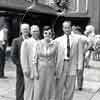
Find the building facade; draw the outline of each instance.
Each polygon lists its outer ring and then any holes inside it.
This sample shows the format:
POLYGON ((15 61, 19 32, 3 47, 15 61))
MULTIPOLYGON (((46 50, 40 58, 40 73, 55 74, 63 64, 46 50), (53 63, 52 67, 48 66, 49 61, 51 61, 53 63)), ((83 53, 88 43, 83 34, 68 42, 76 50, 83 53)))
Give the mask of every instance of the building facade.
POLYGON ((26 22, 30 23, 30 25, 35 24, 33 23, 38 24, 41 26, 48 24, 48 23, 53 25, 57 36, 61 35, 61 31, 60 30, 61 26, 61 22, 65 19, 71 19, 73 25, 79 25, 84 29, 87 24, 91 24, 95 26, 96 30, 96 33, 99 34, 100 30, 100 10, 100 0, 0 0, 0 28, 3 24, 7 24, 9 26, 9 30, 8 39, 10 44, 12 40, 12 39, 18 36, 19 34, 19 27, 20 23, 25 21, 26 22), (44 5, 42 6, 37 6, 31 10, 29 14, 28 13, 27 14, 28 10, 27 8, 34 4, 34 3, 44 5), (59 16, 54 12, 56 11, 51 10, 51 8, 55 9, 58 13, 59 8, 60 8, 62 12, 65 8, 65 12, 59 16), (52 21, 50 20, 51 18, 52 20, 52 21), (46 7, 49 6, 48 8, 46 7))
POLYGON ((86 25, 89 24, 91 24, 95 26, 96 30, 96 34, 99 34, 100 30, 99 26, 100 28, 100 0, 38 0, 38 2, 48 4, 50 6, 54 4, 54 1, 59 2, 60 7, 61 5, 65 6, 62 8, 66 8, 65 9, 64 15, 63 13, 60 17, 57 17, 59 18, 55 20, 57 20, 56 23, 57 24, 55 28, 55 32, 57 30, 58 34, 56 35, 60 35, 61 33, 61 31, 58 31, 59 28, 60 30, 61 24, 60 24, 64 19, 68 19, 72 20, 72 24, 74 25, 78 25, 82 27, 83 31, 84 30, 86 25))

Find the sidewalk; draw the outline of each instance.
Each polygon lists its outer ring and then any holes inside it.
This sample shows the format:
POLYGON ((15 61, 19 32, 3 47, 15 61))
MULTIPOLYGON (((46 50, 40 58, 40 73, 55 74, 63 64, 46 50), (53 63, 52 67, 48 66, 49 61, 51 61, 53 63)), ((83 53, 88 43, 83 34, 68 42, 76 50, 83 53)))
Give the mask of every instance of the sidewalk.
POLYGON ((83 91, 81 91, 81 92, 76 90, 74 97, 74 99, 72 100, 81 100, 79 99, 84 100, 99 100, 100 98, 100 62, 99 61, 95 61, 91 60, 90 63, 91 67, 89 68, 85 68, 84 73, 84 80, 83 87, 83 91))
MULTIPOLYGON (((100 70, 92 68, 88 69, 85 69, 84 76, 84 80, 85 78, 83 86, 83 91, 78 91, 76 87, 76 89, 73 100, 81 100, 79 99, 84 100, 99 100, 100 96, 100 89, 98 92, 97 90, 100 88, 100 75, 99 77, 100 73, 100 70), (97 93, 95 92, 97 91, 97 93), (91 98, 93 99, 90 99, 91 98)), ((0 79, 0 100, 15 100, 16 96, 15 95, 15 90, 16 78, 15 80, 16 74, 16 66, 10 62, 8 62, 6 63, 5 74, 8 78, 9 79, 0 79)))
POLYGON ((6 79, 0 79, 0 100, 15 100, 15 90, 16 78, 15 80, 16 75, 16 71, 14 70, 16 70, 15 65, 14 65, 11 63, 7 64, 9 63, 7 61, 5 68, 6 66, 5 71, 5 76, 9 77, 6 79))

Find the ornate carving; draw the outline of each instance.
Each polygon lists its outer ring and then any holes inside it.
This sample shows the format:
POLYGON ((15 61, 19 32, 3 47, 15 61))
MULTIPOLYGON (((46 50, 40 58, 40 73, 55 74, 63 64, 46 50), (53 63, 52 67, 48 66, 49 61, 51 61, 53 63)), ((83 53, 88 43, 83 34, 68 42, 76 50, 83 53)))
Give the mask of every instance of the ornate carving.
POLYGON ((54 0, 55 4, 59 7, 59 10, 63 11, 65 8, 67 10, 68 9, 69 1, 70 0, 54 0))
POLYGON ((33 0, 24 0, 28 2, 33 2, 33 0))

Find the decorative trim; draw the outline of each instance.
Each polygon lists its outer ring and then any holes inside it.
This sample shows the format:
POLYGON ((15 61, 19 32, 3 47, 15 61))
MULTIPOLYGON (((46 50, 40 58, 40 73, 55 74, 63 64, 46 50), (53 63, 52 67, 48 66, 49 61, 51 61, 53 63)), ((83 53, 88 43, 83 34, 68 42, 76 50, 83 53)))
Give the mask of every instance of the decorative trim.
POLYGON ((86 13, 88 10, 88 2, 90 1, 86 0, 86 13))
POLYGON ((33 2, 33 0, 24 0, 28 2, 33 2))

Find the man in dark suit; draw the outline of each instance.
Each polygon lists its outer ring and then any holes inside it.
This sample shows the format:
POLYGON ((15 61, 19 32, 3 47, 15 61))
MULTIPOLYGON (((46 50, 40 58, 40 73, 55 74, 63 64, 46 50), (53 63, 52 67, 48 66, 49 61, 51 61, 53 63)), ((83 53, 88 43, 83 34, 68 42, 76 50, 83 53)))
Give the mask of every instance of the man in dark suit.
POLYGON ((16 100, 24 100, 24 80, 23 73, 20 61, 20 51, 21 45, 23 40, 28 38, 29 32, 29 24, 23 23, 25 24, 21 24, 20 28, 21 34, 21 36, 13 40, 12 45, 11 55, 13 63, 15 64, 17 68, 16 69, 17 73, 16 82, 16 100))

